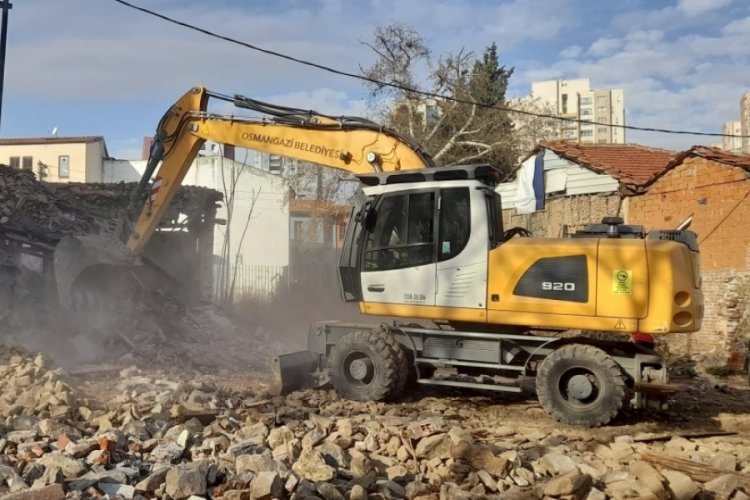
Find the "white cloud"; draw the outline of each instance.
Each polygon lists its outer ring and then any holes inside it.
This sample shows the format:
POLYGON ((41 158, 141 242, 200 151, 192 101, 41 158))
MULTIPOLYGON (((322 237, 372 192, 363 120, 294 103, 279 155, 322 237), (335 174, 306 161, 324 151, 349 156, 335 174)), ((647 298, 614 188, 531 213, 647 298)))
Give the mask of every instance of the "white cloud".
POLYGON ((722 8, 730 4, 733 0, 679 0, 677 7, 678 10, 688 16, 696 16, 714 10, 722 8))
POLYGON ((589 55, 597 57, 605 56, 611 54, 622 46, 622 40, 608 37, 598 39, 592 43, 587 51, 589 55))
POLYGON ((582 47, 579 45, 573 45, 567 47, 560 52, 560 57, 565 58, 575 58, 579 56, 582 52, 582 47))

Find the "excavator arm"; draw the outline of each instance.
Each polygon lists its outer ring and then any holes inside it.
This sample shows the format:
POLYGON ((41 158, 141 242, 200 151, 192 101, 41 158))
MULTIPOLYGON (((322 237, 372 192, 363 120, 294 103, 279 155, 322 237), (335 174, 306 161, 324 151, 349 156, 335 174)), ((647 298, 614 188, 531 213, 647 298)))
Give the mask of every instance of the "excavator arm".
POLYGON ((131 200, 128 212, 128 223, 124 226, 128 252, 134 256, 140 255, 166 211, 203 143, 207 140, 287 157, 350 172, 354 174, 414 169, 434 166, 429 156, 412 140, 366 119, 355 117, 333 117, 310 111, 268 104, 241 96, 231 97, 211 92, 198 85, 186 93, 171 107, 159 122, 147 167, 131 200), (254 111, 262 116, 248 118, 208 113, 209 98, 232 102, 236 107, 254 111))

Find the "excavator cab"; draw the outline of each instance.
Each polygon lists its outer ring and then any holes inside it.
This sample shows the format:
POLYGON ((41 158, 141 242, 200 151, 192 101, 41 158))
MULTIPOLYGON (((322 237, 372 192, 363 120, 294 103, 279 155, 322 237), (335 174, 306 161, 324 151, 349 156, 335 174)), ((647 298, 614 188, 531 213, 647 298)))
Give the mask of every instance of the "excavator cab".
POLYGON ((389 314, 398 316, 410 314, 399 308, 414 306, 465 307, 483 307, 485 300, 488 250, 498 244, 502 233, 499 196, 491 188, 498 172, 485 164, 425 169, 418 172, 360 175, 364 196, 362 202, 354 208, 352 221, 347 230, 340 263, 340 275, 344 300, 361 302, 362 312, 366 314, 371 306, 390 308, 389 314))

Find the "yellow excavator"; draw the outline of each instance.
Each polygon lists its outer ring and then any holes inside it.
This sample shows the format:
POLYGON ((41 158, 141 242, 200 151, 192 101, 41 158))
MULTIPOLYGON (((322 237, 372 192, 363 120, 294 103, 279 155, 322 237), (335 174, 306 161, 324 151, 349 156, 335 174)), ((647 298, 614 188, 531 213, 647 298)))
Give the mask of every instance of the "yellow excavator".
POLYGON ((655 335, 696 332, 701 326, 703 308, 697 236, 685 228, 647 231, 613 216, 564 238, 537 238, 523 228, 504 228, 497 170, 487 165, 436 166, 415 141, 363 118, 334 116, 260 102, 243 96, 226 96, 195 86, 171 106, 158 125, 149 161, 123 221, 122 246, 108 244, 105 252, 98 240, 61 242, 55 260, 59 291, 66 296, 90 270, 116 262, 122 265, 141 255, 205 140, 299 159, 352 173, 361 181, 362 193, 351 214, 340 259, 339 273, 343 299, 357 302, 363 315, 404 319, 378 325, 324 321, 310 326, 307 351, 282 355, 274 360, 279 392, 331 382, 338 394, 357 401, 395 399, 409 383, 491 391, 523 392, 526 379, 535 378, 536 395, 547 412, 560 422, 588 427, 610 423, 624 405, 659 408, 673 391, 664 360, 654 351, 655 335), (209 113, 208 98, 228 101, 259 116, 245 118, 209 113))

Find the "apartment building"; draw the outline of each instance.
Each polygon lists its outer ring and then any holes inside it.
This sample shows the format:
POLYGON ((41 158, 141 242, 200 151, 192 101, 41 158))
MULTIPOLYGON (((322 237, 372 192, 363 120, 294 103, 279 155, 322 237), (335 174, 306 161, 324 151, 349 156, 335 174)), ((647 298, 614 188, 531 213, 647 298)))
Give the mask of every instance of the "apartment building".
POLYGON ((589 78, 554 80, 532 82, 532 97, 539 98, 551 105, 560 117, 568 119, 561 122, 560 137, 566 140, 594 144, 625 144, 625 132, 623 128, 608 126, 611 125, 625 125, 624 94, 622 89, 591 89, 589 78), (585 124, 589 120, 592 124, 585 124))
MULTIPOLYGON (((736 152, 742 152, 742 139, 739 137, 722 137, 722 141, 721 148, 727 151, 736 152)), ((723 123, 722 134, 727 135, 733 135, 737 136, 742 135, 741 121, 728 121, 723 123)))

